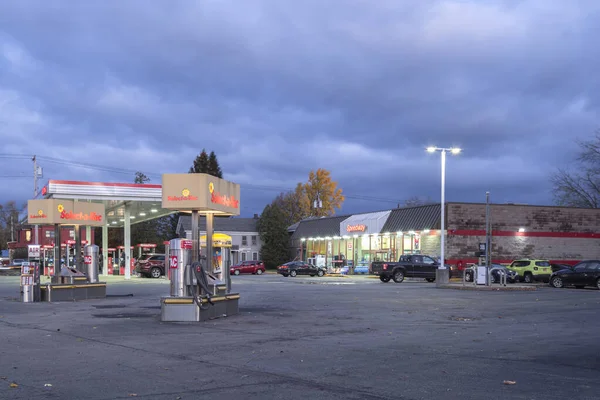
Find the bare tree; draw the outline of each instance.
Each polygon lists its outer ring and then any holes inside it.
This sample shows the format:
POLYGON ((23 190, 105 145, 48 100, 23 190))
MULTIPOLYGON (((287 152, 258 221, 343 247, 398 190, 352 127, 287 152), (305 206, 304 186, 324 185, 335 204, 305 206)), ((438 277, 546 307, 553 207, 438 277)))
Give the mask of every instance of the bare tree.
POLYGON ((600 204, 600 131, 598 131, 594 139, 586 141, 577 141, 581 151, 572 168, 568 169, 560 169, 550 178, 554 188, 554 198, 557 205, 565 206, 591 208, 599 208, 600 204))

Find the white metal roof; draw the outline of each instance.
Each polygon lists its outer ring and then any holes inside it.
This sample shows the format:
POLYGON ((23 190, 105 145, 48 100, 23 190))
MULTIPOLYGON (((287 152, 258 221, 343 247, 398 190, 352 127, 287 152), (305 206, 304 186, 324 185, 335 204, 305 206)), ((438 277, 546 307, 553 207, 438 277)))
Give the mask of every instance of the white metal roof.
POLYGON ((129 207, 131 225, 171 214, 175 211, 162 208, 162 186, 157 184, 112 183, 56 180, 50 180, 42 189, 41 193, 44 198, 65 199, 70 199, 103 203, 106 211, 106 218, 110 227, 123 227, 124 221, 125 204, 129 207))

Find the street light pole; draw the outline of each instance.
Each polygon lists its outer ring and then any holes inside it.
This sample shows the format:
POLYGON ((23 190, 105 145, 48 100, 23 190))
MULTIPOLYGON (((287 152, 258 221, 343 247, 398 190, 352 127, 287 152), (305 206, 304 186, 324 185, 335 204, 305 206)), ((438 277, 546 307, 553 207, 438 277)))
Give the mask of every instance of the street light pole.
MULTIPOLYGON (((461 152, 461 148, 448 148, 428 147, 426 150, 430 153, 438 151, 441 153, 441 212, 440 247, 440 262, 438 267, 438 271, 446 271, 445 258, 445 190, 446 160, 446 153, 449 152, 455 155, 461 152)), ((436 273, 436 280, 440 285, 446 282, 440 282, 441 273, 436 273)), ((443 274, 446 276, 450 276, 443 274)))
POLYGON ((446 154, 446 150, 442 148, 441 153, 441 248, 440 252, 441 256, 441 261, 438 269, 446 269, 445 262, 445 172, 446 154))

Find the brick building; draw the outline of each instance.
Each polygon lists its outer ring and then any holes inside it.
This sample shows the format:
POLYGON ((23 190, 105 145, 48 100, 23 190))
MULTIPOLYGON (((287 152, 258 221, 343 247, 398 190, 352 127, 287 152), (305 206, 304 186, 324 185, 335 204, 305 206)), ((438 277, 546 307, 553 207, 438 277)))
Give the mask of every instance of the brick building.
MULTIPOLYGON (((426 205, 359 214, 307 219, 289 228, 291 235, 292 256, 304 259, 315 257, 324 257, 328 266, 333 266, 338 259, 351 260, 355 263, 368 263, 374 260, 395 260, 402 254, 418 253, 440 256, 441 205, 426 205)), ((491 253, 494 262, 508 263, 517 258, 540 258, 572 264, 582 259, 600 258, 600 210, 576 208, 506 204, 491 204, 490 209, 492 228, 492 244, 491 253)), ((479 203, 446 203, 446 261, 451 264, 478 262, 479 243, 485 242, 485 223, 486 205, 479 203)))
MULTIPOLYGON (((22 248, 26 249, 30 245, 35 244, 34 229, 32 226, 26 226, 18 231, 17 234, 16 241, 8 243, 8 247, 12 250, 22 248)), ((42 246, 53 246, 55 242, 54 233, 54 227, 49 225, 40 225, 38 229, 39 243, 42 246)), ((63 226, 60 231, 60 243, 64 245, 71 240, 75 240, 75 231, 73 227, 63 226)), ((86 238, 86 233, 85 229, 80 229, 80 237, 83 243, 87 243, 86 238)), ((90 242, 94 244, 94 229, 91 229, 91 238, 90 242)))

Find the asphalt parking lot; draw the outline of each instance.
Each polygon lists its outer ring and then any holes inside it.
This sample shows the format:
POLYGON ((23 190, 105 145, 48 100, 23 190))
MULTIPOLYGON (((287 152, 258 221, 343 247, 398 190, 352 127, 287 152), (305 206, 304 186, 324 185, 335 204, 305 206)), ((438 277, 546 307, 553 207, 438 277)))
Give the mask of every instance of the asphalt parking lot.
POLYGON ((468 291, 441 289, 420 280, 388 285, 365 277, 286 278, 274 275, 232 277, 234 290, 241 292, 240 315, 201 323, 160 323, 159 297, 168 294, 167 280, 108 278, 108 299, 70 303, 19 303, 18 277, 0 277, 0 399, 115 399, 136 398, 159 399, 535 399, 597 399, 600 388, 600 343, 598 339, 600 290, 553 289, 543 286, 534 291, 468 291))

